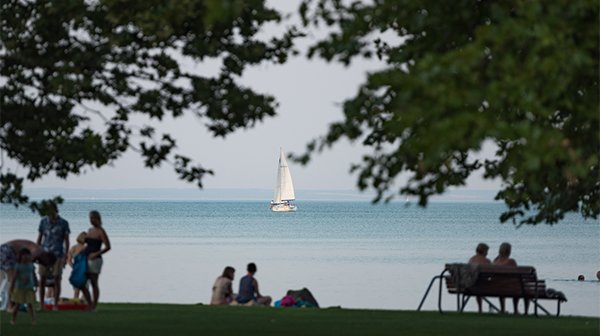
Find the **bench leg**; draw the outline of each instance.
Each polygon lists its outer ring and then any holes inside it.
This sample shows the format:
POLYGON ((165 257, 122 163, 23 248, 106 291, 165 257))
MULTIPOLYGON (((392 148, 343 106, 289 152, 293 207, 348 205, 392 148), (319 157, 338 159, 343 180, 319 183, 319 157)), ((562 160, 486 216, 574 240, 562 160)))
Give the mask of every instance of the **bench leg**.
MULTIPOLYGON (((552 314, 540 304, 539 305, 538 300, 532 300, 533 303, 534 301, 535 307, 535 316, 538 317, 537 308, 541 309, 546 315, 550 316, 554 315, 552 314)), ((559 317, 560 313, 561 303, 563 303, 559 300, 557 300, 557 306, 556 317, 559 317)))
POLYGON ((482 297, 483 300, 492 308, 497 312, 500 312, 500 309, 490 302, 486 297, 482 297))
POLYGON ((441 303, 442 305, 442 296, 443 278, 444 274, 448 271, 446 270, 444 270, 439 276, 440 281, 439 282, 438 302, 438 309, 440 313, 443 313, 441 303))
POLYGON ((460 312, 463 312, 466 305, 471 297, 472 296, 464 295, 463 296, 462 305, 460 309, 460 312))
POLYGON ((441 279, 439 275, 434 277, 433 277, 418 307, 417 311, 420 311, 425 301, 425 300, 428 295, 431 288, 436 280, 440 279, 441 282, 441 279))
POLYGON ((534 301, 535 307, 535 314, 536 318, 538 316, 537 309, 538 308, 542 310, 542 311, 548 315, 552 315, 551 313, 538 303, 538 300, 532 300, 533 303, 534 301))

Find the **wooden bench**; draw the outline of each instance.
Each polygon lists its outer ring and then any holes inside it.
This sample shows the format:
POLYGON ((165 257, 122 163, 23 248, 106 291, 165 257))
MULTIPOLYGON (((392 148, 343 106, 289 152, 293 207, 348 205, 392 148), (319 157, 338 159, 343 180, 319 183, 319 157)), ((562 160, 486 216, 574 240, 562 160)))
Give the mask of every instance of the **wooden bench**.
POLYGON ((496 311, 501 311, 487 299, 488 297, 511 298, 521 298, 529 301, 533 304, 535 316, 538 316, 538 308, 550 315, 549 311, 539 304, 539 300, 555 300, 557 304, 556 316, 560 315, 560 304, 568 300, 561 294, 549 295, 544 281, 537 278, 535 268, 528 266, 511 267, 507 266, 489 265, 447 264, 441 274, 433 278, 417 310, 420 310, 434 282, 439 279, 438 310, 442 312, 441 302, 442 298, 442 282, 445 282, 448 292, 457 296, 457 311, 462 313, 471 296, 479 296, 496 311))

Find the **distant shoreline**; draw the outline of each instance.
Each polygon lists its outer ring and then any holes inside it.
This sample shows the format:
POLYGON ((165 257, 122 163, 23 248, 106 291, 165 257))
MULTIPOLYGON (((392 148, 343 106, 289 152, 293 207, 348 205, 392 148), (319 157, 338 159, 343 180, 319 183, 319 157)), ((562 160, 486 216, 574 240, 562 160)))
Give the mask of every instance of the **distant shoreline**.
MULTIPOLYGON (((223 188, 205 189, 179 188, 138 188, 114 189, 54 188, 29 188, 25 192, 34 200, 49 198, 59 195, 70 201, 211 201, 268 201, 273 197, 271 189, 245 189, 223 188)), ((376 195, 372 192, 361 192, 357 190, 308 190, 298 189, 296 192, 297 202, 308 201, 346 202, 350 201, 371 202, 376 195)), ((478 203, 499 203, 493 199, 498 190, 476 190, 461 189, 449 191, 442 195, 431 197, 430 202, 435 203, 439 202, 448 203, 463 203, 467 202, 478 203)), ((405 197, 399 195, 391 203, 406 203, 405 197)), ((417 201, 416 197, 409 197, 409 203, 416 205, 417 201)))

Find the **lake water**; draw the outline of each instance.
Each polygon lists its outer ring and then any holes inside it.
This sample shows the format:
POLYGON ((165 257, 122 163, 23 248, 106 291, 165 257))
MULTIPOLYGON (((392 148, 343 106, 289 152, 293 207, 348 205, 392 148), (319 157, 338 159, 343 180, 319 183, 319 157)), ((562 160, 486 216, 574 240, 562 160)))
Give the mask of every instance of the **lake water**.
MULTIPOLYGON (((485 241, 489 246, 492 260, 501 242, 508 241, 514 246, 512 256, 521 265, 535 265, 539 277, 547 280, 548 286, 564 292, 569 300, 562 308, 563 314, 572 315, 600 316, 600 282, 595 280, 600 267, 600 222, 592 220, 584 220, 575 215, 554 226, 544 225, 516 227, 511 224, 499 224, 498 217, 504 206, 496 203, 434 203, 423 209, 402 204, 375 205, 365 202, 298 202, 298 213, 271 213, 266 202, 244 201, 239 202, 87 201, 70 201, 60 207, 60 215, 70 222, 72 243, 78 232, 88 229, 88 211, 94 209, 99 210, 113 247, 106 257, 100 280, 102 302, 145 302, 188 303, 209 302, 212 284, 225 266, 230 265, 236 268, 235 290, 248 262, 256 262, 261 292, 279 300, 288 289, 309 288, 322 306, 340 306, 348 308, 416 309, 430 279, 441 271, 445 263, 466 261, 473 255, 476 244, 485 241), (573 281, 582 273, 589 281, 573 281)), ((1 206, 0 241, 15 239, 36 239, 39 217, 28 210, 1 206)), ((436 308, 436 295, 431 293, 423 309, 432 310, 436 308)), ((455 308, 455 298, 445 294, 444 305, 449 309, 455 308)), ((63 278, 63 296, 71 296, 72 290, 63 278)), ((466 310, 475 310, 476 304, 472 301, 466 310)), ((547 303, 546 308, 555 309, 555 305, 547 303)))

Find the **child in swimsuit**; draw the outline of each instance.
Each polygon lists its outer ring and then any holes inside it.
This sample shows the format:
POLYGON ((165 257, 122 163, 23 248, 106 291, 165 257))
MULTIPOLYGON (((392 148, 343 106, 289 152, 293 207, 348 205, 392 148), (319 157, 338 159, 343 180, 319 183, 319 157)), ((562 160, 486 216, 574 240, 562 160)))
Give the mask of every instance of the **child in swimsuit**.
MULTIPOLYGON (((86 232, 81 232, 77 237, 76 242, 78 243, 71 247, 71 248, 68 253, 68 263, 72 268, 74 259, 78 254, 84 250, 85 246, 85 241, 87 234, 86 232)), ((75 300, 79 300, 81 294, 79 289, 74 287, 73 286, 74 294, 74 298, 75 300)))
MULTIPOLYGON (((33 308, 33 303, 35 302, 34 279, 34 267, 32 261, 32 257, 31 252, 26 248, 24 248, 19 251, 15 268, 16 274, 15 279, 11 284, 11 300, 17 305, 22 304, 26 304, 31 320, 32 324, 35 324, 35 314, 33 308)), ((16 324, 16 319, 19 309, 17 308, 13 310, 11 323, 12 325, 16 324)))

